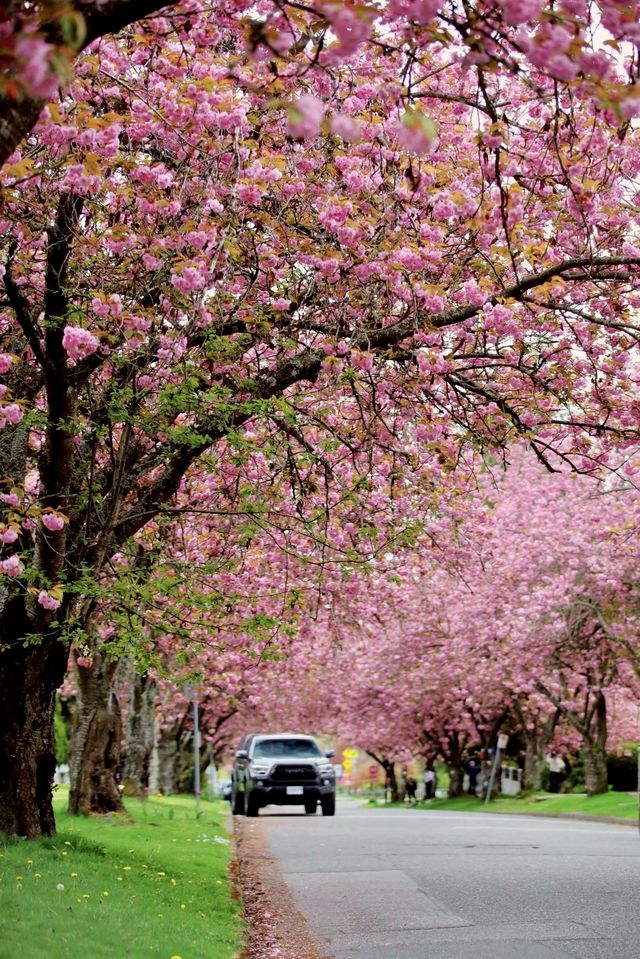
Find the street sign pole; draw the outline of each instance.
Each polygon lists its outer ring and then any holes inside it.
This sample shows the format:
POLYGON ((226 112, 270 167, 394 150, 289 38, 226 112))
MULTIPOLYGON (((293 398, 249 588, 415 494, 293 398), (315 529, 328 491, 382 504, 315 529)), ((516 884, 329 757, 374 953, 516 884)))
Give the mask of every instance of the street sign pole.
POLYGON ((497 771, 500 763, 502 750, 506 748, 509 737, 505 734, 499 734, 497 741, 497 746, 495 754, 484 804, 487 805, 490 801, 495 781, 497 771))
POLYGON ((199 706, 197 696, 195 696, 193 700, 194 734, 194 786, 196 805, 196 817, 199 818, 200 814, 201 787, 200 776, 200 741, 199 718, 199 706))

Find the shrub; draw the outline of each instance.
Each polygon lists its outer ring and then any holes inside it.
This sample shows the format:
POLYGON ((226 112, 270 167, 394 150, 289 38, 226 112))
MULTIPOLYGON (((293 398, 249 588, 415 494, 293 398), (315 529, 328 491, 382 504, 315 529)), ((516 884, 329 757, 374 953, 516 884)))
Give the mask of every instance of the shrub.
POLYGON ((629 745, 620 753, 608 753, 607 758, 607 763, 609 782, 614 791, 629 792, 637 790, 638 786, 638 747, 634 745, 629 745))

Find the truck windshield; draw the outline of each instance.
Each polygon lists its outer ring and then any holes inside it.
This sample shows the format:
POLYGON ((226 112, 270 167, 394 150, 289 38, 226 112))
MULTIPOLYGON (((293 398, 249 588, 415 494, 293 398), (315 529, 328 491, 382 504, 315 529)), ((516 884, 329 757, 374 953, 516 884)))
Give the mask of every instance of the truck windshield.
POLYGON ((317 744, 311 740, 292 738, 283 738, 258 741, 255 746, 252 758, 280 758, 284 757, 301 758, 314 758, 323 755, 317 744))

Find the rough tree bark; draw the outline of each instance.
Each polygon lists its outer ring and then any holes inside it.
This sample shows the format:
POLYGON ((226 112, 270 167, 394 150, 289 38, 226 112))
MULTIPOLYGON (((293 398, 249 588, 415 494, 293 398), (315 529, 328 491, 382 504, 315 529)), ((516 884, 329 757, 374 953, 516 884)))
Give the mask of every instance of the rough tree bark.
POLYGON ((52 640, 47 646, 23 645, 23 638, 31 630, 22 598, 17 596, 6 604, 1 625, 2 647, 0 651, 0 699, 3 717, 0 745, 0 832, 32 838, 55 833, 55 825, 52 804, 52 789, 56 763, 53 724, 56 688, 63 682, 66 669, 67 649, 61 641, 52 640))
MULTIPOLYGON (((0 730, 0 829, 7 833, 32 837, 52 834, 55 830, 52 806, 52 791, 55 768, 55 741, 53 725, 55 692, 64 679, 68 655, 68 639, 61 640, 61 626, 68 610, 67 599, 55 613, 40 606, 33 594, 9 585, 0 596, 0 699, 3 715, 0 730)), ((42 338, 36 333, 30 303, 13 274, 17 243, 10 244, 4 275, 4 290, 40 370, 38 386, 45 395, 48 420, 40 456, 40 502, 42 509, 64 513, 67 508, 75 446, 71 427, 76 410, 59 318, 66 315, 68 304, 65 290, 71 245, 83 204, 83 199, 68 193, 59 200, 54 223, 47 228, 47 264, 44 295, 40 304, 46 322, 42 338)), ((40 523, 35 531, 32 562, 45 582, 56 583, 63 571, 68 544, 68 529, 47 530, 40 523)), ((24 428, 20 425, 13 434, 9 430, 2 443, 2 471, 20 484, 24 477, 24 428), (19 454, 5 461, 5 445, 8 441, 19 454)))
POLYGON ((154 743, 155 704, 157 687, 155 681, 148 674, 142 675, 134 672, 131 678, 129 702, 125 726, 125 743, 121 779, 124 794, 143 798, 149 786, 150 761, 154 743))
POLYGON ((98 650, 94 655, 93 664, 90 668, 78 667, 78 687, 77 708, 71 744, 69 811, 74 814, 104 813, 124 810, 117 779, 120 762, 122 728, 121 715, 115 684, 119 664, 98 650))
POLYGON ((463 794, 464 775, 463 756, 467 741, 466 737, 461 738, 457 731, 448 735, 443 745, 442 753, 446 763, 449 777, 448 798, 454 798, 463 794))
POLYGON ((188 706, 181 717, 165 729, 161 729, 156 742, 157 770, 157 781, 153 784, 156 789, 164 795, 171 795, 177 792, 179 788, 180 770, 180 756, 183 751, 181 746, 189 713, 188 706))
POLYGON ((593 716, 594 720, 590 737, 585 737, 584 752, 584 759, 585 781, 587 789, 587 795, 591 796, 607 792, 608 788, 608 772, 606 760, 607 726, 607 719, 606 700, 601 690, 593 694, 594 699, 593 708, 593 716))
POLYGON ((532 719, 525 716, 520 705, 516 704, 514 708, 515 713, 521 725, 523 738, 525 743, 525 761, 523 777, 523 789, 528 790, 539 791, 542 787, 542 778, 545 767, 545 759, 557 725, 560 717, 560 710, 556 709, 541 722, 536 717, 532 719))

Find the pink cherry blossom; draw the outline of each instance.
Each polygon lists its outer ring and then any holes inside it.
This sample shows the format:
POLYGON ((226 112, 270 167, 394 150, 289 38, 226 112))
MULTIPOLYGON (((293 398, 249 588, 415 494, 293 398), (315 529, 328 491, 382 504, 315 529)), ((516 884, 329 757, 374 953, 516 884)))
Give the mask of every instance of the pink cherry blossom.
POLYGON ((14 555, 4 560, 0 561, 0 572, 1 572, 12 578, 19 576, 23 571, 24 567, 18 556, 14 555))
POLYGON ((23 34, 16 39, 15 46, 15 56, 21 67, 20 78, 25 88, 30 94, 39 98, 47 99, 53 96, 61 81, 52 65, 52 55, 55 51, 55 47, 44 40, 40 37, 27 34, 23 34))
POLYGON ((55 610, 59 608, 61 601, 58 599, 52 596, 45 590, 41 590, 38 595, 37 600, 42 607, 48 610, 55 610))
POLYGON ((99 347, 100 341, 95 335, 81 327, 66 326, 63 335, 63 346, 71 359, 77 361, 82 359, 96 351, 99 347))
POLYGON ((343 113, 338 113, 331 117, 330 125, 332 132, 340 137, 347 142, 351 143, 356 141, 360 135, 360 130, 358 122, 348 115, 343 113))
POLYGON ((51 531, 60 531, 64 526, 64 520, 60 515, 52 513, 43 513, 41 518, 44 526, 51 531))
POLYGON ((4 418, 5 421, 11 424, 15 425, 21 421, 24 415, 24 412, 18 403, 13 403, 6 406, 0 406, 0 417, 4 418))
POLYGON ((289 108, 289 116, 288 131, 290 136, 302 139, 314 137, 319 133, 325 110, 325 106, 321 100, 314 96, 307 94, 298 98, 289 108))
POLYGON ((511 25, 518 25, 532 19, 536 18, 544 5, 544 0, 498 0, 498 3, 501 8, 505 22, 511 25))

